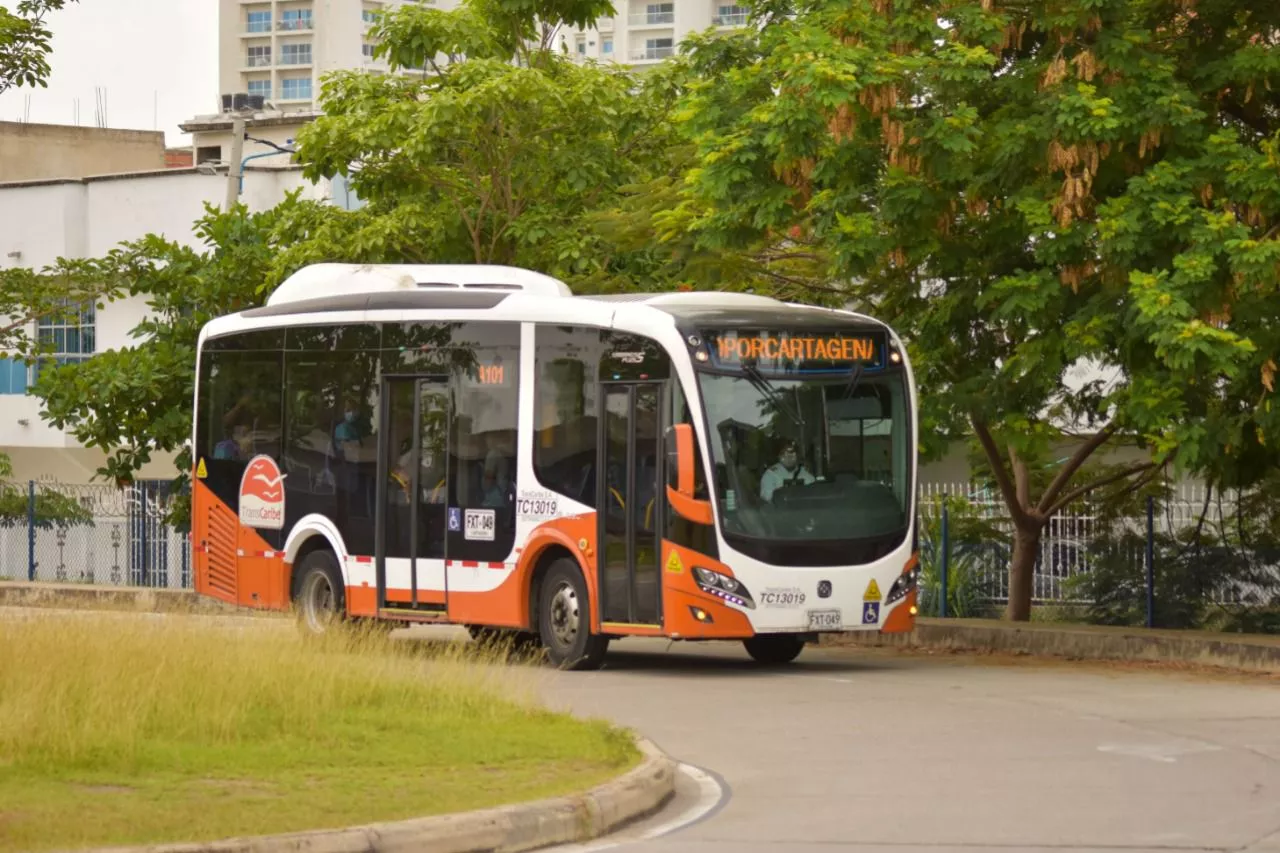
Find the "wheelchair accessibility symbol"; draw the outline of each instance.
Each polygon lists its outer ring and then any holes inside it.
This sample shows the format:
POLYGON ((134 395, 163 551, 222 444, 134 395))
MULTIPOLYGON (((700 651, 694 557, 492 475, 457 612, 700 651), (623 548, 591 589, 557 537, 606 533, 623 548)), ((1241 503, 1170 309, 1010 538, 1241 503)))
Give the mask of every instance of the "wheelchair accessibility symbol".
POLYGON ((879 614, 880 602, 866 602, 864 605, 862 624, 878 624, 879 618, 879 614))
POLYGON ((450 507, 448 510, 448 530, 451 532, 459 532, 461 529, 461 509, 456 507, 450 507))

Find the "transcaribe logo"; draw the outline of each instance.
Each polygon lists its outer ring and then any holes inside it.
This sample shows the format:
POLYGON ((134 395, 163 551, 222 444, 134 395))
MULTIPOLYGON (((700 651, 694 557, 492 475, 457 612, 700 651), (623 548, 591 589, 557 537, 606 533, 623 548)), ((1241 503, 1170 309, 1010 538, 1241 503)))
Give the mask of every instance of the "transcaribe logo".
POLYGON ((284 477, 274 459, 264 454, 251 459, 242 477, 239 498, 239 517, 242 524, 256 528, 281 529, 284 523, 285 503, 283 484, 284 477))

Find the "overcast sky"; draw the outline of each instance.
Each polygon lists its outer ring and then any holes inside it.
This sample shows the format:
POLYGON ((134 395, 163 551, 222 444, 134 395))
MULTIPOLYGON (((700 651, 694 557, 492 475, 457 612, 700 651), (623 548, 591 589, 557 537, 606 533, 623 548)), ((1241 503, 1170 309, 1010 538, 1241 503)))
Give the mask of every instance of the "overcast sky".
MULTIPOLYGON (((36 123, 75 124, 75 108, 79 100, 79 125, 94 126, 97 106, 96 86, 106 90, 107 127, 165 131, 167 145, 190 145, 190 136, 179 131, 178 124, 194 115, 217 112, 218 0, 80 0, 49 16, 48 25, 53 34, 48 87, 14 87, 0 97, 0 121, 28 120, 36 123)), ((2 4, 13 8, 17 3, 1 0, 2 4)))

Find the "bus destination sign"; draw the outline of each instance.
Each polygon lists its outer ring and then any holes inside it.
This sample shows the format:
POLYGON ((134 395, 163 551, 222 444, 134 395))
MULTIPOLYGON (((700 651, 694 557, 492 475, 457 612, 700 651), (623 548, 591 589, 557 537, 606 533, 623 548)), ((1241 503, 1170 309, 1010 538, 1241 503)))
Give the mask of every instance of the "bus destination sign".
POLYGON ((716 367, 732 369, 752 365, 762 370, 794 372, 831 371, 846 369, 858 364, 871 368, 883 367, 885 342, 883 334, 873 331, 799 334, 782 331, 727 331, 707 334, 713 363, 716 367))

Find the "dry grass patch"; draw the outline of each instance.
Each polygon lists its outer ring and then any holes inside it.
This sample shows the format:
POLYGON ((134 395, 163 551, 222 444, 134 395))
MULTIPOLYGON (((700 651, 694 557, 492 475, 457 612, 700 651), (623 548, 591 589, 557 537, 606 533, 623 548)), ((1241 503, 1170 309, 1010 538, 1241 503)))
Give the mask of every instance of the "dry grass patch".
POLYGON ((94 615, 0 621, 0 848, 30 850, 172 841, 191 841, 349 825, 473 809, 585 790, 636 765, 640 756, 628 735, 601 722, 583 721, 542 709, 536 704, 537 668, 510 665, 500 649, 478 650, 470 645, 397 642, 375 633, 348 633, 320 641, 306 640, 289 624, 233 625, 186 617, 128 620, 94 615))

